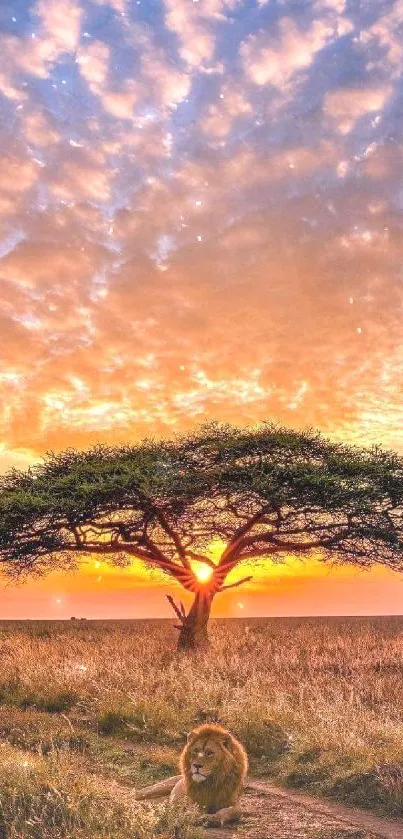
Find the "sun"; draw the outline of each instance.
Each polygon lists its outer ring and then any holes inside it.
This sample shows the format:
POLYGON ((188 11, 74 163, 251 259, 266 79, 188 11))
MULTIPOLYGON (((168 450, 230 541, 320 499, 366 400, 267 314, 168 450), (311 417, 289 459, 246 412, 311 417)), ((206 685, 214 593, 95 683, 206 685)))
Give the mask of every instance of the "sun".
POLYGON ((192 568, 199 582, 205 582, 211 578, 214 569, 209 566, 203 563, 195 562, 192 564, 192 568))

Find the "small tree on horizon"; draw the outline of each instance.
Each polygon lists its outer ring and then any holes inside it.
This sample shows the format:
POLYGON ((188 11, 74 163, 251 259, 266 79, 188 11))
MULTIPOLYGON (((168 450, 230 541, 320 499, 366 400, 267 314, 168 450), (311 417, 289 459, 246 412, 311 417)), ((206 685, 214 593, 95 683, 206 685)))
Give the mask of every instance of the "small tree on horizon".
POLYGON ((349 446, 327 440, 318 432, 307 430, 299 432, 266 423, 249 429, 208 422, 193 432, 162 441, 146 440, 134 445, 116 447, 98 446, 86 452, 70 450, 58 454, 48 453, 43 462, 24 472, 14 469, 0 479, 0 563, 11 578, 64 568, 74 568, 88 554, 113 560, 139 558, 150 568, 157 568, 194 596, 189 611, 169 597, 178 619, 179 649, 194 649, 206 643, 208 622, 213 598, 222 591, 250 580, 250 575, 231 584, 225 581, 232 570, 244 561, 266 558, 281 562, 287 555, 304 556, 319 551, 324 561, 335 560, 365 568, 377 563, 396 570, 403 570, 403 457, 376 447, 368 449, 349 446), (214 561, 208 551, 213 540, 224 544, 221 555, 214 561), (199 562, 208 569, 209 578, 201 582, 194 565, 199 562))

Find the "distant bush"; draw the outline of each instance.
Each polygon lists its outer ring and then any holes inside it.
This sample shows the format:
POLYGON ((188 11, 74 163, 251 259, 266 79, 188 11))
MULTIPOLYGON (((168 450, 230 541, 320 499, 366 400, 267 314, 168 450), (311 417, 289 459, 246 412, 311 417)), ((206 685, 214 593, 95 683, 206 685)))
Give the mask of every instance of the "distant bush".
POLYGON ((98 724, 99 732, 104 735, 110 736, 111 735, 116 735, 123 732, 127 734, 127 729, 124 725, 127 720, 127 716, 125 720, 125 715, 122 715, 115 711, 107 710, 99 716, 98 724))
POLYGON ((47 686, 47 692, 37 692, 25 685, 19 678, 15 678, 0 685, 0 704, 12 705, 23 709, 34 708, 52 713, 60 713, 68 711, 75 705, 78 699, 78 695, 75 691, 71 690, 52 691, 52 687, 47 686))
POLYGON ((36 707, 41 710, 44 710, 50 713, 59 713, 69 711, 76 704, 78 697, 76 692, 67 690, 59 693, 52 694, 43 697, 39 697, 36 703, 36 707))

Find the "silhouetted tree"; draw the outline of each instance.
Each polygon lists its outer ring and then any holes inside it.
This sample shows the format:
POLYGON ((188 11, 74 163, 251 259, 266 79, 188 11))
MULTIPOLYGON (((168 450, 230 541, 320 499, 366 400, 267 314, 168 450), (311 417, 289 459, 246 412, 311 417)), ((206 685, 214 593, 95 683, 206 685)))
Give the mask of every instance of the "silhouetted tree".
POLYGON ((138 558, 151 568, 158 568, 193 595, 193 603, 189 611, 169 598, 178 618, 179 648, 193 648, 207 642, 207 626, 213 598, 225 589, 243 583, 248 577, 229 584, 226 580, 231 571, 243 561, 266 557, 279 562, 288 555, 304 556, 319 551, 324 561, 335 560, 365 568, 377 562, 396 570, 403 570, 403 458, 378 448, 365 449, 335 443, 310 430, 298 432, 268 424, 242 429, 211 422, 192 432, 167 441, 146 440, 136 445, 117 447, 98 446, 84 453, 73 450, 47 455, 44 462, 25 471, 12 470, 0 481, 0 562, 11 577, 63 567, 74 567, 86 555, 97 555, 117 561, 138 558), (214 539, 225 544, 220 557, 213 561, 208 549, 214 539), (211 576, 202 583, 195 572, 198 562, 210 570, 211 576))

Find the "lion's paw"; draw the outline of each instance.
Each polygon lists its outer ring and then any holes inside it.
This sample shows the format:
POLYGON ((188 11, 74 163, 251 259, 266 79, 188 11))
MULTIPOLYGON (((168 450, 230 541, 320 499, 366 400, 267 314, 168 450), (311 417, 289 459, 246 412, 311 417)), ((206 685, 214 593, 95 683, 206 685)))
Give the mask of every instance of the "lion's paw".
POLYGON ((223 818, 217 814, 210 814, 205 817, 204 822, 204 826, 207 827, 219 827, 223 826, 224 822, 223 818))

